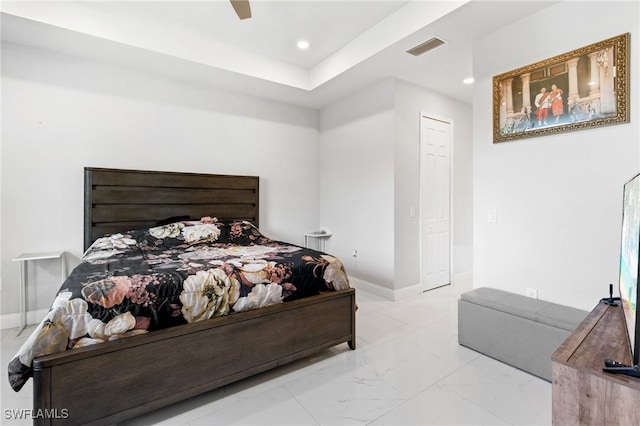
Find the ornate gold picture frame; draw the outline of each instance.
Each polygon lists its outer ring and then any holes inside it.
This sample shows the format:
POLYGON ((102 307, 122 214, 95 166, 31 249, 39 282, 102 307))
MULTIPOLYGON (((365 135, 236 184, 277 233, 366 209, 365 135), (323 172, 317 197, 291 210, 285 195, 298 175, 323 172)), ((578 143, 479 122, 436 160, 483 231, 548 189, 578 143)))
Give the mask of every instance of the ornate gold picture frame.
POLYGON ((589 45, 561 55, 493 77, 493 123, 494 143, 624 123, 630 122, 629 103, 629 32, 621 35, 589 45))

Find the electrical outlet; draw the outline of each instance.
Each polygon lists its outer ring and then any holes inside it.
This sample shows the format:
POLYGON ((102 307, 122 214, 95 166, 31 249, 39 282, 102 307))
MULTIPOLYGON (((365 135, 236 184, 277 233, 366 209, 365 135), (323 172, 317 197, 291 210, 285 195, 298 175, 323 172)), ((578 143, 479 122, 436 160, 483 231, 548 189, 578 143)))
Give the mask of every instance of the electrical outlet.
POLYGON ((537 289, 531 288, 526 288, 525 293, 526 296, 529 297, 537 299, 538 297, 538 293, 537 289))

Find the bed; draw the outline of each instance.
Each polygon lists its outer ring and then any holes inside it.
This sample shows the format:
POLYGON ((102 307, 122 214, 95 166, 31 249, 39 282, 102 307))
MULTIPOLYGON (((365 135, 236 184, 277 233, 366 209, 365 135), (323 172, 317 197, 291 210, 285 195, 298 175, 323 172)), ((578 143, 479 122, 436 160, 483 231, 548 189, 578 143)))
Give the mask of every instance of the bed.
MULTIPOLYGON (((182 323, 132 336, 36 357, 31 364, 33 379, 33 424, 114 424, 301 358, 330 347, 346 342, 351 349, 355 349, 355 290, 346 286, 335 286, 327 281, 331 291, 316 291, 263 307, 232 312, 219 307, 233 298, 235 310, 243 297, 250 299, 245 289, 232 297, 232 290, 219 297, 211 318, 190 322, 198 314, 184 309, 189 303, 175 303, 170 305, 181 310, 182 323)), ((144 237, 136 236, 139 245, 159 244, 158 234, 179 226, 186 238, 185 229, 224 229, 234 237, 252 238, 252 246, 285 247, 282 257, 295 256, 310 260, 330 257, 325 254, 267 239, 258 231, 259 207, 259 177, 85 168, 85 211, 84 244, 89 257, 101 249, 105 234, 131 236, 126 231, 144 229, 144 237)), ((189 257, 185 263, 194 275, 200 264, 189 257)), ((106 303, 103 291, 96 298, 104 308, 112 308, 115 302, 106 303)), ((215 265, 227 265, 226 261, 215 260, 215 265)), ((146 263, 153 252, 143 254, 146 263)), ((222 249, 235 250, 227 244, 222 249)), ((312 265, 314 271, 320 267, 312 265)))

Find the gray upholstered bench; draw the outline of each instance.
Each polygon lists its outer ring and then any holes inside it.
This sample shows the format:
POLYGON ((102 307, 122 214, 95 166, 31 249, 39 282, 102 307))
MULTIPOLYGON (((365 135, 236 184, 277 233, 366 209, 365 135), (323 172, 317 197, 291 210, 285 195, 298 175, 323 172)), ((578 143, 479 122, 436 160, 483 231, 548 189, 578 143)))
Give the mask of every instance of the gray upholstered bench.
POLYGON ((483 287, 462 294, 458 302, 458 343, 462 345, 520 369, 549 381, 552 379, 552 368, 551 355, 569 336, 589 313, 585 311, 495 289, 483 287))

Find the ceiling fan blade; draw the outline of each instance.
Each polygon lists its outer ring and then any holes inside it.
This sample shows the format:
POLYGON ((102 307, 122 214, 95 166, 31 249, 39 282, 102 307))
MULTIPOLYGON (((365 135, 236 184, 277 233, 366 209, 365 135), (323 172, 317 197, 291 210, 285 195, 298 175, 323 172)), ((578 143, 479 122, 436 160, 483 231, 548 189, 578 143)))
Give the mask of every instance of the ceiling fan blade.
POLYGON ((231 3, 239 18, 244 19, 251 18, 251 10, 249 0, 230 0, 231 3))

